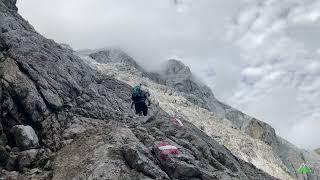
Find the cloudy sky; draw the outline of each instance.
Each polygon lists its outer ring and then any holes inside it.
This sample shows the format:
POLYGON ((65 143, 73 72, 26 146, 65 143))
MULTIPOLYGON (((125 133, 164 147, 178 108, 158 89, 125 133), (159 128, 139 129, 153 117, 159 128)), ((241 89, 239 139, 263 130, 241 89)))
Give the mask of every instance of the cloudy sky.
POLYGON ((52 0, 18 0, 19 12, 42 34, 59 42, 69 44, 75 49, 114 47, 120 47, 136 58, 138 62, 151 69, 155 69, 160 63, 169 58, 178 58, 191 67, 192 71, 212 88, 216 96, 221 100, 235 107, 272 125, 276 130, 278 134, 300 147, 308 149, 313 149, 320 146, 320 34, 320 1, 316 0, 149 0, 52 0))

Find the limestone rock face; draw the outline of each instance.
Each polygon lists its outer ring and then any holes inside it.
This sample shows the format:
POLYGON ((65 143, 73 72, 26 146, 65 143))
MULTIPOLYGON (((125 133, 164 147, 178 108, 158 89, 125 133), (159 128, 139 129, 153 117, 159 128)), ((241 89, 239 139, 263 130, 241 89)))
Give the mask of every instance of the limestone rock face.
POLYGON ((320 148, 318 149, 316 149, 315 152, 320 155, 320 148))
POLYGON ((6 179, 131 179, 153 179, 161 177, 167 179, 276 179, 252 165, 237 158, 227 149, 201 131, 192 124, 184 121, 184 128, 177 128, 171 121, 172 117, 155 104, 150 109, 150 115, 144 118, 137 117, 130 108, 131 87, 107 75, 101 74, 89 66, 69 49, 41 36, 21 17, 16 12, 15 1, 0 0, 0 114, 0 134, 6 137, 0 142, 6 146, 5 150, 1 147, 1 158, 8 162, 0 165, 0 177, 6 179), (27 146, 37 144, 28 125, 38 134, 39 148, 26 150, 15 147, 15 144, 25 144, 17 140, 21 132, 26 132, 29 142, 27 146), (160 141, 166 141, 179 148, 179 153, 163 156, 155 147, 160 141), (19 171, 13 171, 17 162, 19 171))
POLYGON ((26 149, 37 148, 39 145, 39 141, 37 136, 35 132, 31 126, 17 125, 13 127, 12 128, 10 132, 13 134, 15 140, 15 144, 22 149, 26 149))
POLYGON ((197 82, 193 76, 189 68, 189 67, 186 66, 181 62, 177 60, 172 59, 167 62, 166 67, 162 74, 162 78, 164 79, 166 85, 173 88, 179 92, 182 92, 190 102, 194 103, 204 108, 209 109, 214 109, 217 113, 219 110, 213 105, 207 103, 210 103, 210 99, 214 99, 214 96, 211 90, 206 86, 197 82))
POLYGON ((246 124, 244 132, 256 139, 260 139, 261 140, 272 147, 276 148, 278 146, 278 142, 276 136, 275 130, 272 127, 265 123, 261 121, 254 119, 252 119, 246 124))

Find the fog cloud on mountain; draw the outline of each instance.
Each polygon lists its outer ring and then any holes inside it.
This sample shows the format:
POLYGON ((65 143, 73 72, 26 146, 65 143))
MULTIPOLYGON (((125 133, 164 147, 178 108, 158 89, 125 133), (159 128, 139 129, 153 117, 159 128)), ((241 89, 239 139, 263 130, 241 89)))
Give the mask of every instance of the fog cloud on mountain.
POLYGON ((191 67, 192 71, 212 88, 216 96, 221 100, 235 107, 272 125, 280 136, 303 148, 312 149, 320 146, 319 132, 320 122, 320 40, 318 34, 320 30, 320 2, 315 0, 241 0, 237 1, 231 0, 220 1, 216 0, 107 0, 57 0, 53 1, 45 0, 33 0, 23 1, 18 1, 19 13, 24 17, 42 34, 59 42, 69 44, 76 49, 118 47, 125 50, 144 66, 150 69, 156 69, 160 63, 169 58, 178 58, 191 67))

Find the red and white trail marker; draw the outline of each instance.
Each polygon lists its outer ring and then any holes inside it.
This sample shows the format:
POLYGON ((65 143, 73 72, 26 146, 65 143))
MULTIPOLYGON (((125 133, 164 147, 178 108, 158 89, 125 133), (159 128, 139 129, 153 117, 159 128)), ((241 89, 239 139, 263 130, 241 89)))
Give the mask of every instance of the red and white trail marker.
POLYGON ((174 154, 178 154, 180 153, 178 148, 174 146, 169 144, 168 142, 163 141, 161 142, 157 144, 156 143, 157 148, 161 151, 160 154, 161 159, 164 160, 165 160, 167 155, 174 154))
POLYGON ((184 125, 181 120, 175 117, 174 116, 171 120, 174 124, 180 127, 183 127, 184 125))

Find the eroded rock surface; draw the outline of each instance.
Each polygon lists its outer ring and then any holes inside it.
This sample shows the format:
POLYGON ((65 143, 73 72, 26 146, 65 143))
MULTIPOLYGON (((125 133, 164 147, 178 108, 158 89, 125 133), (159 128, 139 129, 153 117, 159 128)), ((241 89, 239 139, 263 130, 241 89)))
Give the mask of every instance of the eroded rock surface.
POLYGON ((108 179, 112 178, 117 179, 209 179, 275 179, 262 171, 247 163, 234 157, 228 150, 207 136, 193 125, 184 121, 185 126, 182 128, 178 128, 171 121, 171 117, 162 110, 147 119, 147 123, 139 122, 135 125, 124 127, 122 124, 111 121, 107 122, 100 121, 100 126, 105 126, 105 128, 97 129, 93 130, 85 136, 81 136, 59 151, 53 167, 53 179, 68 179, 72 178, 81 179, 92 179, 97 178, 104 179, 108 179), (173 154, 169 154, 162 156, 157 147, 157 143, 165 141, 171 145, 178 148, 179 153, 173 154))

